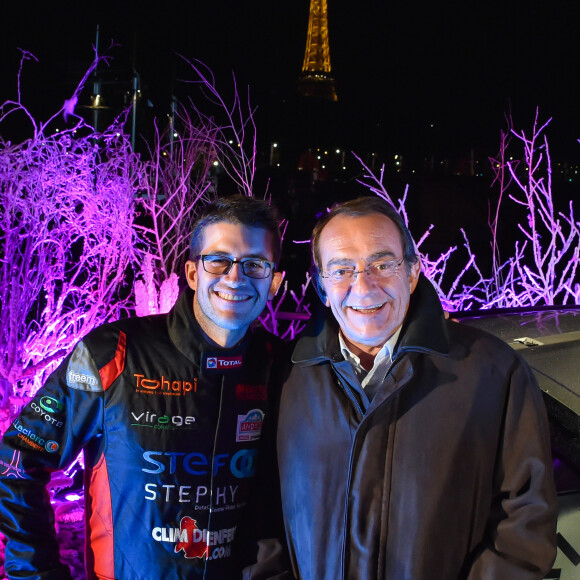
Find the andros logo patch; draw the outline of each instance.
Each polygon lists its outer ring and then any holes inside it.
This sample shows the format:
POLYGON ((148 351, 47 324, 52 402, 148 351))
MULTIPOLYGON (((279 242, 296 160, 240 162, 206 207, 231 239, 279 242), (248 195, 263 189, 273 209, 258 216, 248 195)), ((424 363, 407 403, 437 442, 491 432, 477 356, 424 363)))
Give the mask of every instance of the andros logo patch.
POLYGON ((236 442, 244 442, 256 440, 260 438, 264 416, 264 413, 259 409, 253 409, 246 415, 238 415, 237 429, 236 434, 236 442))

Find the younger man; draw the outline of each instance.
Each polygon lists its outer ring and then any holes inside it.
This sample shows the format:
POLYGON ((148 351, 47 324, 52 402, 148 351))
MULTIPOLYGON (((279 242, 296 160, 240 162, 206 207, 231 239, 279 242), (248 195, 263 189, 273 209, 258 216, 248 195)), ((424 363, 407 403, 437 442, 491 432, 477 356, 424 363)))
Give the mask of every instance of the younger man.
POLYGON ((67 466, 82 449, 85 457, 86 535, 87 578, 172 580, 185 579, 227 580, 241 578, 242 568, 256 557, 244 524, 261 522, 247 509, 254 484, 262 426, 268 407, 268 386, 271 369, 271 347, 265 337, 249 328, 277 290, 282 278, 276 267, 280 251, 280 235, 274 214, 265 202, 251 198, 236 197, 218 200, 204 209, 195 226, 185 270, 188 285, 169 314, 106 323, 86 336, 53 374, 5 434, 0 451, 1 464, 13 466, 0 476, 1 531, 8 537, 5 568, 8 578, 70 579, 69 569, 60 563, 50 500, 45 488, 52 472, 67 466))

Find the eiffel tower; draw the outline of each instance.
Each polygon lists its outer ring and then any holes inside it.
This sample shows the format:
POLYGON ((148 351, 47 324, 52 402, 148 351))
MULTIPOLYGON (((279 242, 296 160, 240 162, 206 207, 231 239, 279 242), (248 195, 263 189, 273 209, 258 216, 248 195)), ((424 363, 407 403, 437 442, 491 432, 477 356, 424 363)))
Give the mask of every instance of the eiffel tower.
POLYGON ((306 46, 301 76, 298 82, 298 92, 304 96, 317 98, 336 102, 338 99, 336 91, 335 81, 332 77, 331 72, 328 26, 327 9, 327 0, 310 0, 309 20, 306 46))

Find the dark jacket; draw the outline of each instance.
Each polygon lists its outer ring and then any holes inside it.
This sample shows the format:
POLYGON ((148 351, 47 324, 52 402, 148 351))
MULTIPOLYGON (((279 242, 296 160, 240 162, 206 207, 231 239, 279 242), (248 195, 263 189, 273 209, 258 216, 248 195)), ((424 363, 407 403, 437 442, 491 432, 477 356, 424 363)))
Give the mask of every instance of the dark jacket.
POLYGON ((557 552, 555 534, 557 511, 547 423, 541 393, 528 366, 509 346, 487 333, 446 320, 432 285, 421 275, 399 338, 394 362, 372 400, 363 391, 350 365, 340 354, 337 325, 329 318, 301 338, 293 354, 294 367, 283 389, 278 431, 278 448, 284 518, 295 573, 304 580, 456 580, 499 580, 540 579, 549 570, 557 552))
POLYGON ((255 545, 249 541, 264 516, 248 509, 254 485, 263 420, 268 412, 268 385, 272 360, 272 344, 263 332, 249 334, 236 348, 224 350, 210 345, 204 338, 192 313, 193 292, 186 290, 170 314, 130 319, 100 326, 80 342, 6 432, 0 451, 1 463, 12 467, 0 476, 1 531, 7 536, 6 571, 9 577, 55 579, 69 578, 69 571, 59 563, 51 506, 44 488, 52 471, 66 467, 84 448, 87 539, 87 577, 126 579, 240 579, 242 565, 253 561, 255 545))

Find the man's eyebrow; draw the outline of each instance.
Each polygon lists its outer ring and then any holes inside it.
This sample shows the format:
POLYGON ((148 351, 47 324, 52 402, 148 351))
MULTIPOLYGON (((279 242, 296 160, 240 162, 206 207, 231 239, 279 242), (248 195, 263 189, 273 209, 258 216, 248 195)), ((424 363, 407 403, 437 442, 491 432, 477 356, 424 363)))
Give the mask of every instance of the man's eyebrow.
MULTIPOLYGON (((397 257, 396 254, 388 250, 376 252, 366 258, 367 263, 372 263, 377 261, 383 259, 387 258, 392 259, 397 257)), ((332 266, 353 266, 357 261, 352 259, 346 258, 342 258, 338 257, 330 259, 326 265, 327 269, 332 266)))
POLYGON ((354 261, 350 259, 346 258, 333 258, 327 262, 326 267, 328 268, 332 266, 352 266, 354 265, 354 261))
POLYGON ((397 258, 396 254, 391 251, 387 250, 377 252, 368 257, 368 262, 372 262, 386 258, 397 258))
MULTIPOLYGON (((263 255, 250 253, 239 258, 241 260, 254 259, 256 260, 273 261, 263 255)), ((223 251, 215 251, 206 255, 213 255, 238 260, 238 258, 233 258, 231 254, 227 252, 223 251)))

